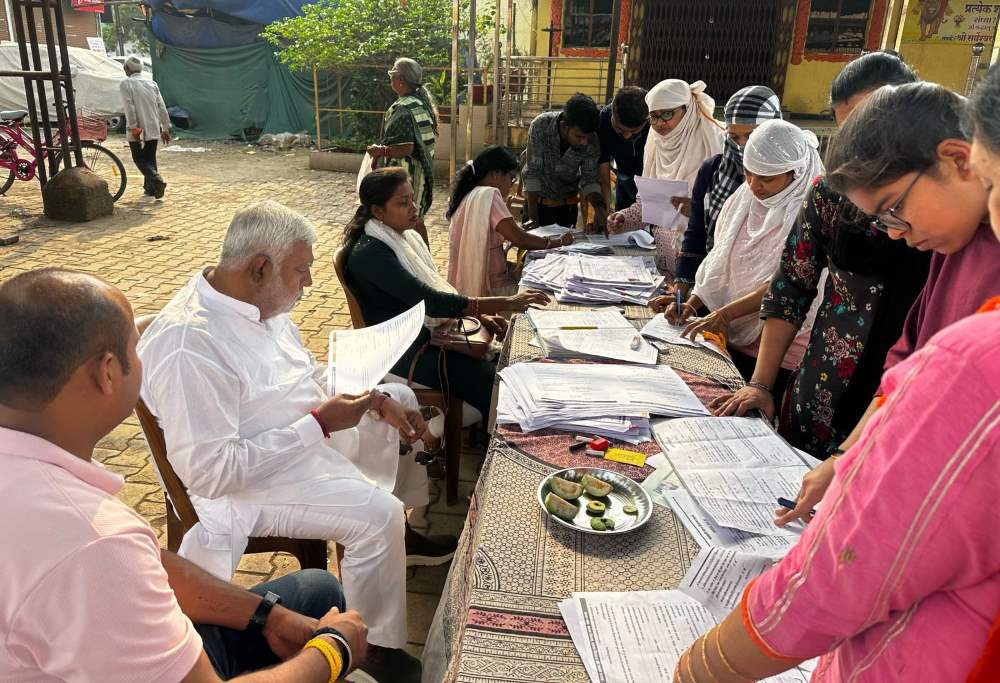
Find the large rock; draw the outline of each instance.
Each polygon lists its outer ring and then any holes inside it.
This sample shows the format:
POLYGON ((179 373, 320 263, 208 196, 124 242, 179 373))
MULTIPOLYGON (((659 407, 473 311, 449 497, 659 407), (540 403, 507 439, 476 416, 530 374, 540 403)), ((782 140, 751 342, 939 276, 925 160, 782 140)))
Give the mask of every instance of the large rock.
POLYGON ((110 215, 113 210, 113 202, 106 181, 85 167, 72 167, 59 172, 46 183, 43 189, 44 214, 51 219, 77 222, 85 222, 100 217, 110 215))

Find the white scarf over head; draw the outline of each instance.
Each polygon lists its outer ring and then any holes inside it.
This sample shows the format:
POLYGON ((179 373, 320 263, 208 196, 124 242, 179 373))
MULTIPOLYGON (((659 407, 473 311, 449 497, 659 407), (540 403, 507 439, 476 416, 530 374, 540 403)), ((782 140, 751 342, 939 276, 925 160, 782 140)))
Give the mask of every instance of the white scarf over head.
MULTIPOLYGON (((373 217, 366 223, 364 231, 367 236, 382 242, 390 248, 405 270, 426 285, 436 290, 456 294, 456 289, 439 274, 427 246, 415 230, 406 230, 400 233, 373 217)), ((435 318, 425 316, 425 326, 432 329, 446 322, 448 318, 435 318)))
POLYGON ((683 106, 687 108, 680 123, 664 136, 650 128, 644 150, 643 173, 645 177, 687 181, 690 189, 701 165, 707 159, 722 152, 725 126, 713 118, 715 102, 705 91, 705 82, 697 81, 691 84, 679 79, 667 79, 659 83, 648 92, 645 99, 650 111, 674 109, 683 106))
MULTIPOLYGON (((815 135, 783 120, 771 120, 763 123, 751 133, 743 155, 744 168, 752 173, 763 176, 773 176, 792 171, 794 176, 790 184, 777 194, 764 200, 757 199, 745 182, 724 204, 716 224, 714 246, 697 271, 693 293, 711 310, 715 310, 745 295, 771 280, 778 266, 785 243, 813 179, 824 171, 818 152, 818 141, 815 135)), ((732 322, 729 328, 730 341, 737 346, 750 346, 759 338, 763 325, 758 315, 749 315, 732 322)))
POLYGON ((450 238, 453 244, 457 241, 458 245, 456 262, 450 264, 451 268, 449 279, 457 290, 464 295, 471 297, 488 296, 491 292, 488 274, 489 258, 489 245, 492 228, 490 221, 494 197, 499 194, 499 190, 491 186, 476 186, 463 199, 459 208, 451 218, 450 227, 450 238))

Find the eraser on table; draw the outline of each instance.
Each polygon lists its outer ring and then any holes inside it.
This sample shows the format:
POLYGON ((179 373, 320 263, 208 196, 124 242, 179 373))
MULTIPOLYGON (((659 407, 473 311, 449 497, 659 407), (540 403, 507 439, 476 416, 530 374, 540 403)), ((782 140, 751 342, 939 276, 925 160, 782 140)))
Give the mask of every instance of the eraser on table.
POLYGON ((608 449, 611 443, 605 438, 597 437, 599 438, 595 438, 589 442, 588 447, 593 450, 604 451, 608 449))
POLYGON ((633 465, 637 467, 644 467, 646 463, 646 457, 644 454, 619 448, 609 448, 604 455, 604 459, 616 462, 633 465))

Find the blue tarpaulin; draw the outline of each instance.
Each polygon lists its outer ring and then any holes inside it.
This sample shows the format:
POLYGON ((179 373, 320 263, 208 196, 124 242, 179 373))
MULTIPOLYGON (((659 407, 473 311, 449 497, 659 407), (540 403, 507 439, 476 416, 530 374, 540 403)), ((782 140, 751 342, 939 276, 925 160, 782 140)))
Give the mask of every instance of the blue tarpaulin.
POLYGON ((206 48, 224 48, 250 44, 259 41, 259 33, 262 29, 261 24, 249 23, 236 23, 218 20, 211 17, 195 17, 165 12, 154 12, 152 18, 150 28, 157 39, 164 44, 191 49, 206 48))
POLYGON ((317 0, 147 0, 154 11, 163 11, 165 4, 181 11, 192 10, 210 10, 220 12, 250 22, 265 25, 284 18, 301 15, 303 6, 317 0))

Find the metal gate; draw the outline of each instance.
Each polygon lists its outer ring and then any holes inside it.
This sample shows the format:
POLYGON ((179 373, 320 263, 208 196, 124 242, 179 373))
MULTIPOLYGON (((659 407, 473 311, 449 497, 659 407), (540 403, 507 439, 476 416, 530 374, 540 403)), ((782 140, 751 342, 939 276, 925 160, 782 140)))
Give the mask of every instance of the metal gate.
POLYGON ((630 25, 630 57, 626 73, 628 83, 649 88, 665 78, 678 78, 688 81, 703 80, 707 85, 707 90, 721 107, 734 92, 747 85, 766 84, 782 95, 794 28, 795 0, 634 0, 630 25))

